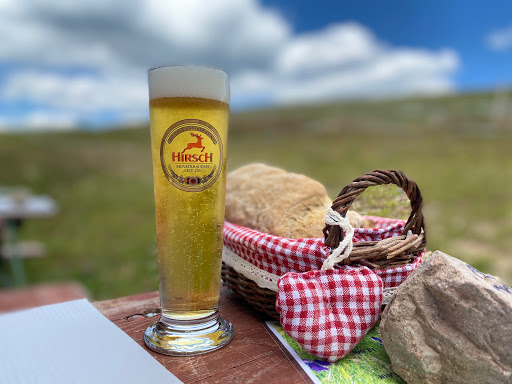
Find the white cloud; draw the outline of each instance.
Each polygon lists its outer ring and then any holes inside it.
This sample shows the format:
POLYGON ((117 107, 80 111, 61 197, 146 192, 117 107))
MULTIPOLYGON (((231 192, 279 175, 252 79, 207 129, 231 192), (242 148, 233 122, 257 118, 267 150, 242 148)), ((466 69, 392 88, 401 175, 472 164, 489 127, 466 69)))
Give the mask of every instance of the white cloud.
POLYGON ((401 96, 411 94, 432 94, 450 92, 454 88, 451 76, 459 65, 458 55, 452 50, 444 50, 437 52, 408 48, 396 48, 378 41, 369 30, 355 23, 332 25, 314 33, 296 37, 289 42, 277 57, 273 71, 243 71, 232 79, 233 93, 260 95, 271 95, 274 100, 285 103, 363 97, 401 96))
POLYGON ((34 130, 42 129, 59 130, 70 130, 74 128, 76 121, 76 117, 71 114, 61 114, 49 113, 46 111, 35 111, 27 116, 23 122, 23 126, 29 129, 34 130))
POLYGON ((44 130, 49 131, 65 131, 74 130, 76 127, 77 118, 80 117, 68 112, 59 112, 44 110, 36 110, 27 114, 14 119, 0 119, 0 132, 23 132, 44 130))
POLYGON ((140 105, 147 104, 147 86, 144 78, 135 79, 127 77, 86 75, 66 76, 61 74, 38 72, 29 70, 17 72, 7 79, 3 88, 3 96, 7 99, 20 101, 29 99, 34 102, 47 105, 53 108, 60 108, 78 112, 92 113, 103 108, 119 111, 130 111, 134 105, 140 105))
POLYGON ((488 35, 486 41, 489 48, 496 51, 506 51, 512 47, 512 25, 501 29, 495 30, 488 35))
POLYGON ((287 76, 291 75, 312 74, 316 72, 358 64, 359 62, 371 59, 374 54, 380 50, 376 41, 367 29, 355 23, 346 23, 329 26, 322 30, 296 37, 287 43, 279 54, 277 61, 277 71, 287 76))
POLYGON ((215 1, 195 0, 189 0, 185 2, 174 1, 148 0, 146 8, 138 22, 139 28, 162 40, 163 45, 173 49, 172 55, 180 59, 199 59, 203 61, 220 63, 229 68, 241 65, 265 65, 273 54, 277 53, 290 34, 290 28, 288 24, 279 14, 265 9, 254 0, 219 0, 215 1))
POLYGON ((9 69, 0 73, 0 102, 22 102, 37 105, 34 120, 24 119, 19 120, 37 127, 50 122, 52 118, 66 124, 100 120, 103 114, 113 114, 122 119, 145 119, 147 115, 147 84, 146 71, 149 67, 167 64, 190 63, 222 67, 230 73, 233 105, 250 105, 252 100, 287 102, 337 98, 447 91, 453 88, 452 75, 458 66, 458 54, 449 50, 436 52, 391 46, 381 41, 368 28, 356 23, 340 23, 306 34, 294 34, 292 25, 276 10, 266 8, 256 0, 197 0, 179 1, 157 0, 94 0, 83 2, 32 0, 0 0, 0 35, 9 37, 0 44, 0 69, 4 65, 9 69))
POLYGON ((256 64, 265 65, 270 57, 278 51, 291 34, 289 24, 277 13, 264 8, 254 0, 220 0, 214 1, 198 0, 178 1, 156 0, 121 0, 90 1, 77 3, 64 0, 49 3, 42 0, 8 0, 8 5, 0 6, 0 33, 9 37, 0 46, 0 60, 13 60, 42 64, 75 65, 79 64, 116 70, 129 68, 137 70, 166 63, 201 62, 211 65, 218 65, 232 69, 241 65, 250 66, 256 64))

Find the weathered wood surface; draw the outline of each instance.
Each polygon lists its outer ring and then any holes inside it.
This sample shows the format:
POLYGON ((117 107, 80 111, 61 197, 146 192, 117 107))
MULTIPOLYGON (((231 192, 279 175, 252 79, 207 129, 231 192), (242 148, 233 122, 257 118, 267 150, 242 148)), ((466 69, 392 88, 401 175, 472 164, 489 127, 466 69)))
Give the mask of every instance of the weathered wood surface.
POLYGON ((142 346, 164 366, 185 383, 231 383, 235 384, 258 383, 311 383, 311 381, 301 369, 296 367, 267 332, 264 327, 264 321, 271 319, 257 313, 227 289, 222 287, 220 303, 220 309, 221 315, 230 320, 235 327, 235 337, 227 346, 215 352, 191 357, 175 357, 162 355, 154 352, 145 347, 143 340, 143 331, 153 322, 159 318, 151 315, 157 312, 159 305, 159 297, 157 292, 93 303, 102 313, 142 346))
POLYGON ((24 309, 74 300, 80 299, 88 297, 88 293, 81 284, 74 282, 64 282, 62 283, 51 283, 36 285, 28 287, 3 290, 0 291, 0 313, 5 312, 24 309))

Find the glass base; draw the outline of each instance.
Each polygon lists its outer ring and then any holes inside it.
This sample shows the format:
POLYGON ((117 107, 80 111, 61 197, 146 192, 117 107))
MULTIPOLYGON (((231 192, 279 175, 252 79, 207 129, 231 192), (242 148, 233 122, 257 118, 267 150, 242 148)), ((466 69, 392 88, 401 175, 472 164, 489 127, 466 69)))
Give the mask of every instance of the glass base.
POLYGON ((177 320, 161 315, 159 321, 146 329, 144 336, 144 341, 147 346, 154 351, 162 354, 178 356, 186 356, 202 354, 219 349, 226 345, 232 340, 234 333, 234 328, 230 322, 219 316, 218 310, 212 314, 199 319, 189 320, 177 320))

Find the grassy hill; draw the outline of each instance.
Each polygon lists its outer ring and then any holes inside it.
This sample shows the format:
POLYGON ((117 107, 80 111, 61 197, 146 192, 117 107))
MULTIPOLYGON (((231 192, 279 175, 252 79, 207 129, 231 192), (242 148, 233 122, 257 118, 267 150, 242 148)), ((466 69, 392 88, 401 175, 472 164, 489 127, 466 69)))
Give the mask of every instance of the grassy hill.
MULTIPOLYGON (((417 182, 423 193, 430 250, 439 249, 467 261, 485 272, 497 275, 510 284, 512 280, 512 155, 512 116, 501 113, 504 108, 512 111, 510 99, 488 93, 437 98, 342 103, 308 106, 298 106, 233 114, 230 123, 228 168, 233 169, 249 162, 263 162, 307 175, 323 183, 333 198, 348 181, 376 168, 400 169, 417 182)), ((48 194, 57 200, 61 212, 53 219, 26 221, 22 238, 39 240, 47 244, 47 258, 25 262, 30 283, 58 280, 78 280, 88 288, 96 300, 157 289, 157 272, 151 162, 148 126, 139 128, 98 132, 0 134, 0 185, 26 185, 36 193, 48 194)), ((367 192, 367 201, 363 206, 371 213, 402 216, 404 211, 390 212, 389 195, 376 189, 367 192), (376 199, 377 203, 373 208, 368 201, 376 199)))

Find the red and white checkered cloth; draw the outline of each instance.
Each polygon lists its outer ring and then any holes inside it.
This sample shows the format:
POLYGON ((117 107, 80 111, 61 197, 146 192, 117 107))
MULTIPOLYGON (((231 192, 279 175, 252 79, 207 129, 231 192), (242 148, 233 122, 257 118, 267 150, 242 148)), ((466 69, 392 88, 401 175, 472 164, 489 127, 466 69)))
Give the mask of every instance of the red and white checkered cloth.
MULTIPOLYGON (((280 276, 290 272, 306 272, 312 270, 320 270, 323 263, 330 253, 329 249, 325 247, 323 238, 311 238, 291 239, 271 235, 227 222, 225 222, 224 231, 224 245, 236 254, 257 267, 267 272, 280 276)), ((374 228, 354 228, 353 242, 364 241, 376 241, 400 235, 405 225, 405 221, 371 216, 364 216, 376 223, 374 228)), ((393 268, 386 270, 376 270, 377 274, 383 279, 385 289, 399 286, 413 270, 422 262, 422 258, 418 256, 413 263, 402 267, 393 268)))
POLYGON ((376 273, 365 267, 342 271, 338 270, 312 271, 300 274, 296 273, 288 273, 279 280, 276 305, 281 315, 281 322, 285 331, 309 352, 333 362, 343 357, 355 347, 375 324, 379 317, 383 294, 383 283, 376 273))
MULTIPOLYGON (((324 246, 324 238, 289 239, 271 235, 230 223, 225 221, 224 232, 224 245, 236 254, 258 268, 281 277, 279 280, 276 307, 280 313, 282 327, 309 352, 334 361, 344 356, 359 342, 378 319, 383 289, 398 287, 422 261, 423 254, 418 257, 410 265, 383 270, 371 270, 365 267, 336 266, 334 270, 320 271, 324 261, 330 254, 330 249, 324 246)), ((370 216, 366 216, 375 223, 374 228, 354 228, 353 242, 364 241, 376 241, 400 235, 405 225, 405 221, 370 216)))

